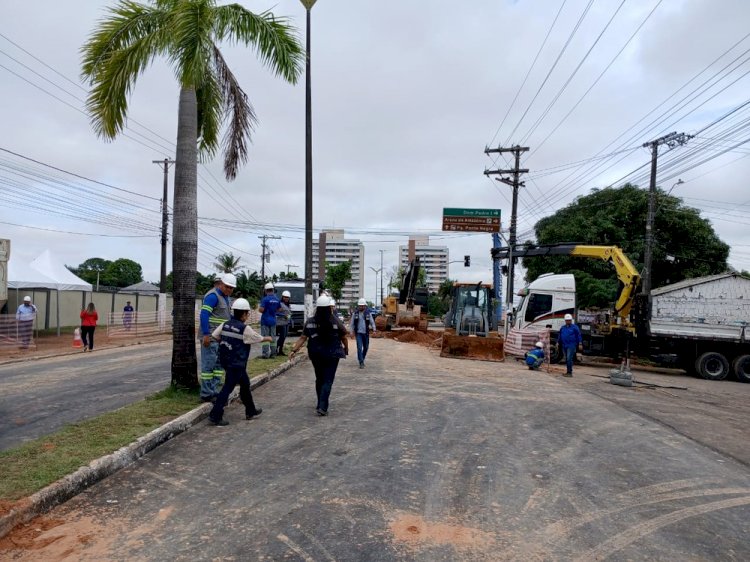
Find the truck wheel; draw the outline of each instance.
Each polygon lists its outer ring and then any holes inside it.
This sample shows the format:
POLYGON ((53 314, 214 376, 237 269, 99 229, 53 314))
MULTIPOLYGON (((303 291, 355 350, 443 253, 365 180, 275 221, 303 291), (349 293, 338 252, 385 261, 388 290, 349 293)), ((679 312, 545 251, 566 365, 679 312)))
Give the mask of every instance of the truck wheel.
POLYGON ((708 380, 723 380, 728 376, 730 367, 727 359, 721 353, 715 352, 706 352, 699 357, 696 362, 696 370, 701 377, 708 380))
POLYGON ((750 383, 750 355, 742 355, 734 359, 732 366, 734 372, 740 382, 750 383))

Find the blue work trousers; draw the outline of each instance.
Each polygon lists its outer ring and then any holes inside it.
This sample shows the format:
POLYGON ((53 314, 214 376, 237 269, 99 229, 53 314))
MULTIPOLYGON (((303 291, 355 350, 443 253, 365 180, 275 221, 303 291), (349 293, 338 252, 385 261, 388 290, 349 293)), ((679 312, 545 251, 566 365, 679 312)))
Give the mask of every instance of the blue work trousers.
POLYGON ((358 360, 360 364, 364 363, 368 351, 369 345, 369 333, 359 333, 359 331, 356 335, 357 350, 358 360))
POLYGON ((571 373, 572 375, 573 369, 573 363, 576 356, 577 346, 573 345, 574 346, 564 346, 563 350, 566 360, 567 373, 571 373))
POLYGON ((328 357, 315 355, 311 355, 310 358, 314 368, 316 380, 316 391, 318 400, 317 405, 317 409, 327 412, 329 405, 329 399, 337 368, 340 359, 336 357, 328 357))
POLYGON ((227 368, 226 373, 225 382, 209 415, 210 420, 214 422, 218 422, 222 420, 223 414, 230 394, 239 383, 240 389, 240 398, 245 407, 246 416, 251 416, 255 415, 256 409, 250 389, 250 381, 245 367, 227 368))
POLYGON ((218 361, 218 355, 219 343, 213 340, 208 347, 204 347, 201 342, 200 348, 201 352, 200 394, 200 398, 211 398, 218 395, 223 371, 218 361))

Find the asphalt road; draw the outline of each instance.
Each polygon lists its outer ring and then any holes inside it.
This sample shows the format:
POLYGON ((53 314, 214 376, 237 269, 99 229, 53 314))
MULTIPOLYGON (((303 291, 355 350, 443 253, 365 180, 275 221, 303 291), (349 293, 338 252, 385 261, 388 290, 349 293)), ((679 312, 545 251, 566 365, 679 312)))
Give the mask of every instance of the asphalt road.
POLYGON ((315 416, 312 367, 306 362, 253 393, 264 415, 247 423, 239 406, 228 408, 229 427, 200 424, 8 538, 4 555, 19 560, 390 560, 750 560, 750 469, 658 422, 632 412, 570 380, 525 370, 517 365, 440 359, 435 351, 391 341, 373 340, 367 368, 361 371, 350 358, 342 362, 333 390, 329 417, 315 416))
MULTIPOLYGON (((53 432, 67 424, 90 418, 134 402, 167 387, 170 383, 171 341, 162 341, 157 343, 97 350, 92 353, 79 353, 52 358, 0 365, 0 450, 4 450, 53 432)), ((250 356, 255 357, 260 353, 260 345, 253 345, 250 356)))

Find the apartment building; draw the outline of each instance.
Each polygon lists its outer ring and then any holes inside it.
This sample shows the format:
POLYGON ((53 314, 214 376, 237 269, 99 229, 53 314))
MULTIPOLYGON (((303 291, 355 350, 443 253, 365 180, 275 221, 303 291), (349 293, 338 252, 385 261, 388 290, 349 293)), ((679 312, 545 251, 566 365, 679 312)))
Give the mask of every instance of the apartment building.
POLYGON ((425 281, 430 293, 437 292, 440 286, 445 280, 449 278, 449 251, 447 246, 436 246, 430 245, 428 236, 422 236, 414 235, 409 237, 409 241, 408 245, 399 246, 399 263, 401 268, 406 268, 410 260, 410 249, 414 257, 418 257, 420 261, 420 265, 425 269, 425 281))
POLYGON ((357 301, 364 293, 364 244, 359 240, 345 238, 345 230, 324 230, 319 235, 318 241, 313 241, 313 279, 325 279, 325 264, 336 265, 351 259, 352 280, 347 281, 342 291, 342 297, 338 303, 338 308, 349 308, 355 305, 357 301))

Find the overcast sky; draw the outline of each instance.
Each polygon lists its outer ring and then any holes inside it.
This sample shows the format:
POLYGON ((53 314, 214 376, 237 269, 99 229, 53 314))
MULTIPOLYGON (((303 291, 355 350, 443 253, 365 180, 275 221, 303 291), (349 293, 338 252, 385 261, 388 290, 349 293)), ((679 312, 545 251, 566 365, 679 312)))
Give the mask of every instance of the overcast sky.
MULTIPOLYGON (((484 147, 519 143, 532 148, 522 164, 531 170, 520 196, 518 232, 522 240, 531 237, 534 223, 596 187, 606 187, 646 164, 627 178, 647 187, 649 152, 640 145, 671 131, 700 132, 687 146, 663 152, 659 184, 668 190, 681 178, 673 193, 701 211, 731 248, 730 264, 750 270, 749 144, 733 148, 750 136, 747 106, 704 131, 704 127, 747 101, 750 4, 745 0, 632 0, 474 0, 463 2, 440 0, 319 0, 313 10, 312 56, 314 155, 314 228, 343 227, 365 242, 366 296, 371 300, 382 248, 386 270, 396 263, 398 245, 407 243, 405 233, 432 234, 432 242, 449 246, 452 261, 470 253, 473 266, 451 265, 451 278, 491 281, 490 236, 440 233, 442 207, 502 208, 503 226, 510 222, 510 188, 484 176, 483 169, 508 166, 484 154, 484 147), (619 154, 570 167, 574 163, 615 153, 619 154)), ((0 0, 0 147, 145 197, 94 185, 0 151, 0 237, 12 239, 12 260, 30 260, 49 247, 71 266, 91 257, 134 259, 143 266, 145 280, 159 280, 158 200, 161 196, 162 172, 151 160, 173 157, 179 89, 167 64, 158 60, 139 80, 131 96, 128 135, 108 144, 97 138, 82 110, 86 92, 80 85, 80 47, 111 1, 0 0), (39 182, 39 172, 55 176, 47 186, 39 182)), ((282 230, 271 226, 243 232, 202 225, 198 270, 210 273, 213 255, 232 250, 251 269, 259 268, 260 233, 283 236, 272 244, 271 272, 304 270, 304 75, 296 87, 281 82, 258 63, 252 51, 226 47, 225 55, 260 117, 247 164, 233 183, 223 182, 220 159, 200 168, 199 217, 292 225, 282 230)), ((304 9, 298 0, 240 1, 247 9, 292 17, 304 42, 304 9)))

